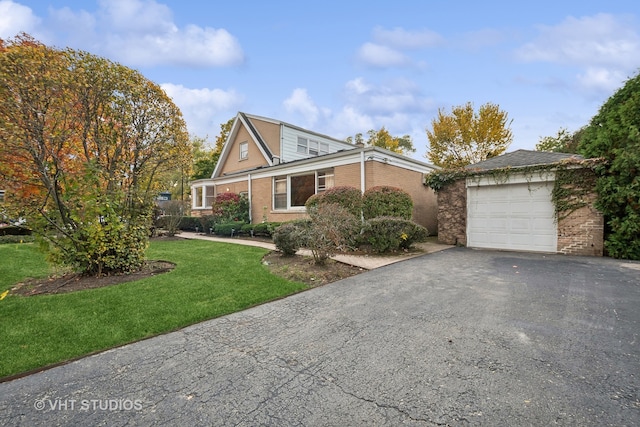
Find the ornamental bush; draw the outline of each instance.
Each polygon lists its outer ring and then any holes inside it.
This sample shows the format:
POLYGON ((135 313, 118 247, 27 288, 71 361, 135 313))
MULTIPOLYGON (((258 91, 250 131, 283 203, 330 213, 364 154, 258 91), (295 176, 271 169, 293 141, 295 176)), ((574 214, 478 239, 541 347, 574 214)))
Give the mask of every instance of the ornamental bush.
POLYGON ((351 250, 355 247, 362 225, 360 218, 355 216, 346 208, 335 203, 323 203, 315 207, 310 207, 309 212, 311 219, 310 227, 306 231, 307 235, 306 246, 311 250, 316 264, 323 264, 328 258, 332 256, 338 251, 346 251, 351 250))
POLYGON ((361 191, 353 187, 347 186, 339 186, 337 187, 333 187, 310 197, 305 204, 307 211, 322 204, 329 204, 333 203, 341 206, 347 210, 353 215, 360 219, 362 208, 362 195, 361 191))
POLYGON ((363 237, 363 241, 371 245, 373 251, 381 253, 385 252, 396 251, 400 249, 408 249, 415 243, 421 242, 425 241, 428 236, 428 230, 424 227, 410 220, 394 217, 383 216, 370 219, 366 222, 363 237))
POLYGON ((305 246, 310 226, 310 220, 297 220, 285 223, 276 228, 273 234, 273 240, 276 248, 286 256, 293 256, 300 248, 305 246))
POLYGON ((405 191, 399 188, 387 186, 377 186, 366 190, 362 197, 362 204, 363 216, 365 220, 378 217, 385 216, 403 218, 408 220, 412 219, 413 203, 411 196, 405 191))
POLYGON ((228 192, 230 193, 221 193, 216 196, 212 206, 214 221, 219 224, 234 221, 241 221, 245 223, 249 223, 249 204, 248 199, 245 195, 241 195, 228 192))

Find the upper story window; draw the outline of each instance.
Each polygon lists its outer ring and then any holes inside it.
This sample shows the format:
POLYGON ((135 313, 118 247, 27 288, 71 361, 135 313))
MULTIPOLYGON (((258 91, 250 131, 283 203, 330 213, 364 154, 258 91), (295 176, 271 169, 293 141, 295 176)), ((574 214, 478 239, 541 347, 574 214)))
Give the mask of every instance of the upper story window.
POLYGON ((298 137, 297 142, 297 153, 303 154, 307 154, 312 156, 316 156, 330 153, 329 152, 329 144, 325 142, 320 142, 302 137, 298 137))
POLYGON ((239 145, 239 159, 242 160, 247 159, 248 157, 248 142, 244 141, 246 142, 241 142, 239 145))

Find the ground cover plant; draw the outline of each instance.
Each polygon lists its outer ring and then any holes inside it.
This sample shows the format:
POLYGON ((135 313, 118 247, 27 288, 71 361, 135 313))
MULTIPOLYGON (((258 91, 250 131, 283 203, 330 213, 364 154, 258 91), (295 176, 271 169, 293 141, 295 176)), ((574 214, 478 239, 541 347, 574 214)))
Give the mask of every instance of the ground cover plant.
POLYGON ((152 240, 147 256, 151 259, 171 261, 177 266, 170 272, 127 283, 63 294, 30 296, 28 297, 4 293, 26 277, 46 277, 51 271, 33 244, 0 244, 0 296, 0 378, 16 374, 159 334, 236 311, 297 292, 307 288, 303 283, 289 281, 273 274, 260 262, 268 251, 261 248, 196 240, 177 239, 164 241, 152 240))

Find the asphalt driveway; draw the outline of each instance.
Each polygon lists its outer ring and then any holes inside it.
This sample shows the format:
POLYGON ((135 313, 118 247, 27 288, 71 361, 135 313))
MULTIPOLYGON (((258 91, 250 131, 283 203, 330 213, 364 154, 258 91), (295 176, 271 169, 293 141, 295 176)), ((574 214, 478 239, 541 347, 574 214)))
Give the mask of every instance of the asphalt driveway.
POLYGON ((97 355, 0 385, 0 426, 110 425, 358 426, 385 425, 519 425, 640 426, 640 263, 595 258, 485 251, 455 248, 387 266, 291 297, 97 355))

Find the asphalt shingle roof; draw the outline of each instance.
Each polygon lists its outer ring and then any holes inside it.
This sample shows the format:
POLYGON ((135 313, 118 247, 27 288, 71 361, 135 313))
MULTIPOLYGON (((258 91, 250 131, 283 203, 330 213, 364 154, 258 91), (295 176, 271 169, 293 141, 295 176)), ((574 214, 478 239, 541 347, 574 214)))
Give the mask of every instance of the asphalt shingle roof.
POLYGON ((467 169, 488 170, 509 167, 518 167, 553 164, 569 158, 584 159, 581 155, 574 154, 526 150, 521 149, 498 156, 484 161, 466 166, 467 169))

